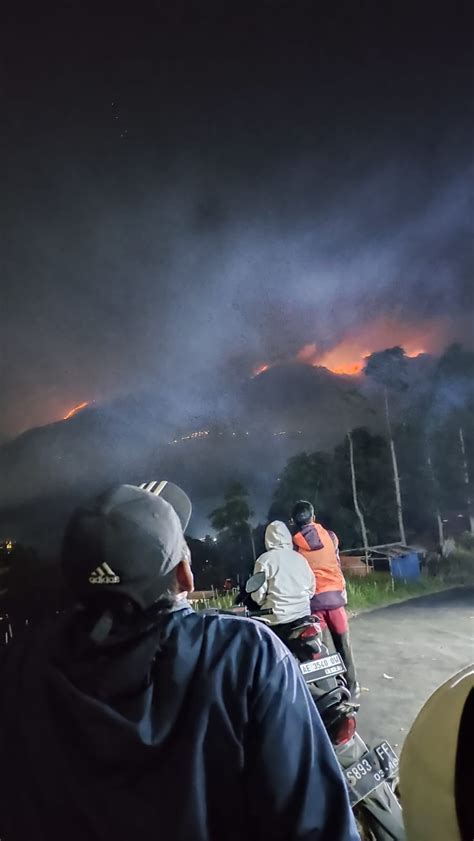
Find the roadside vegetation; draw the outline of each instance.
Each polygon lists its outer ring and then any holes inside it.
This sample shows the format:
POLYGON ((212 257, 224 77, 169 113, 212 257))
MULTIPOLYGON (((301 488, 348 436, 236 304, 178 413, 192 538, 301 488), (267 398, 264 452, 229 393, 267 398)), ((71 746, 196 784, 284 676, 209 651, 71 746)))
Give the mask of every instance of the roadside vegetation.
POLYGON ((357 613, 363 610, 373 608, 440 591, 454 585, 449 580, 441 576, 424 576, 416 581, 394 580, 389 573, 378 572, 361 579, 351 579, 347 580, 348 602, 348 613, 357 613))
MULTIPOLYGON (((394 580, 388 572, 374 572, 364 577, 347 578, 348 610, 352 615, 365 610, 444 590, 454 586, 474 585, 474 536, 466 532, 459 540, 456 548, 447 559, 433 559, 429 561, 427 570, 418 581, 394 580)), ((212 597, 193 600, 193 606, 197 609, 212 608, 227 609, 232 607, 237 591, 220 595, 216 590, 212 597)))
MULTIPOLYGON (((367 578, 347 579, 348 605, 348 613, 357 613, 362 610, 373 608, 419 596, 430 594, 465 582, 442 576, 431 577, 426 576, 415 582, 396 581, 387 573, 371 573, 367 578)), ((199 599, 195 599, 192 603, 196 610, 211 608, 226 609, 232 608, 236 593, 220 594, 216 592, 213 597, 199 599)))

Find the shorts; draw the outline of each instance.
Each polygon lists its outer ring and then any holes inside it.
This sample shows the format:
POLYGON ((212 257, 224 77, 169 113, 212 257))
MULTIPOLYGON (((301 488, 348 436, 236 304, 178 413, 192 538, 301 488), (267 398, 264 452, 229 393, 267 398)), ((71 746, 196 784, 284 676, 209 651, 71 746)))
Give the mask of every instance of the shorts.
POLYGON ((315 609, 314 615, 318 616, 327 627, 331 633, 344 634, 349 630, 347 615, 344 605, 342 607, 325 610, 315 609))

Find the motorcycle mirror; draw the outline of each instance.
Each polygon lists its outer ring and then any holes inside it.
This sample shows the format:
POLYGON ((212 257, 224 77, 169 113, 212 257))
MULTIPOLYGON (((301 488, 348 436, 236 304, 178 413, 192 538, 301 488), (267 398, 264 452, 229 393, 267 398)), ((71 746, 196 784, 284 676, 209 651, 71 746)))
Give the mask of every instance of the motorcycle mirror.
POLYGON ((263 571, 257 573, 253 575, 248 579, 246 583, 245 588, 246 593, 250 594, 257 591, 265 583, 266 577, 263 571))

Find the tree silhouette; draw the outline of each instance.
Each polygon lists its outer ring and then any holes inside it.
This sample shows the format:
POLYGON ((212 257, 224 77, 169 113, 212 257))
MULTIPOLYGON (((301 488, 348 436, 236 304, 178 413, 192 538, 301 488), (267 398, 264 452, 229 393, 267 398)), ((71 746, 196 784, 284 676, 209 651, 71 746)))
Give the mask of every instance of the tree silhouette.
POLYGON ((250 509, 248 502, 248 492, 240 482, 234 481, 228 486, 224 496, 224 503, 210 513, 209 518, 212 526, 218 533, 218 550, 226 556, 226 565, 232 567, 235 573, 244 577, 248 574, 250 562, 254 561, 256 557, 253 530, 249 519, 253 513, 250 509), (229 559, 229 554, 233 555, 233 558, 229 559))
POLYGON ((357 477, 357 504, 367 525, 367 540, 372 543, 392 542, 396 537, 395 499, 390 476, 391 463, 389 445, 383 436, 374 435, 365 428, 357 428, 351 431, 353 462, 351 466, 351 443, 348 438, 330 454, 321 452, 300 454, 290 459, 280 476, 269 512, 269 518, 288 519, 293 505, 300 498, 306 498, 314 505, 318 520, 336 532, 346 548, 360 546, 364 541, 360 518, 356 512, 354 502, 353 475, 357 477))
POLYGON ((375 382, 383 387, 386 427, 391 453, 398 522, 401 542, 406 545, 406 538, 397 456, 393 435, 389 401, 389 389, 401 390, 407 387, 406 354, 402 347, 397 346, 389 349, 371 354, 367 360, 364 370, 365 375, 372 378, 375 382))
POLYGON ((335 487, 335 481, 333 467, 333 459, 330 454, 321 452, 302 453, 290 458, 278 481, 273 497, 268 516, 269 520, 278 519, 289 520, 293 506, 298 499, 305 499, 311 502, 316 510, 324 516, 327 512, 335 487))
POLYGON ((247 499, 249 493, 240 482, 236 481, 229 485, 224 495, 224 501, 223 505, 215 509, 210 513, 209 518, 212 526, 218 533, 227 529, 237 536, 243 527, 249 527, 249 520, 252 515, 247 499))
POLYGON ((438 416, 448 415, 444 425, 445 431, 449 430, 458 452, 458 484, 462 485, 464 501, 467 511, 470 531, 474 534, 473 474, 471 458, 474 398, 474 353, 464 350, 460 344, 452 344, 445 352, 439 360, 435 376, 435 403, 438 416))

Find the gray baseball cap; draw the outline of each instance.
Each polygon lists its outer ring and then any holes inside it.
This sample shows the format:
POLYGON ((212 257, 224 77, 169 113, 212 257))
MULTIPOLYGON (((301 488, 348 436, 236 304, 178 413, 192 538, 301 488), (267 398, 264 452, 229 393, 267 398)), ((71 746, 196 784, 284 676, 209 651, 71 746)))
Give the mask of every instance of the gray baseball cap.
POLYGON ((106 603, 109 593, 114 601, 117 593, 125 597, 145 611, 170 589, 173 571, 180 561, 189 557, 183 533, 189 521, 192 508, 190 500, 182 490, 171 483, 160 483, 173 503, 166 501, 165 494, 159 494, 131 485, 121 485, 96 498, 89 505, 77 509, 72 515, 65 532, 62 548, 62 567, 64 575, 75 595, 86 604, 99 596, 102 604, 106 603))

